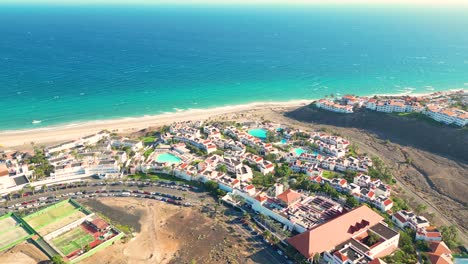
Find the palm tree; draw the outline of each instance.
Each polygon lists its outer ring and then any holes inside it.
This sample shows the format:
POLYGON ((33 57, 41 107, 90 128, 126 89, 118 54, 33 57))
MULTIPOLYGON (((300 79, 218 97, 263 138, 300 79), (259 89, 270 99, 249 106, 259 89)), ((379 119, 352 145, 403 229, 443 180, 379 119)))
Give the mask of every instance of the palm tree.
POLYGON ((184 200, 186 200, 186 198, 187 194, 185 193, 182 194, 184 200))
POLYGON ((250 216, 246 211, 245 213, 244 211, 243 216, 244 221, 246 221, 250 220, 251 217, 250 216))
POLYGON ((314 264, 318 264, 320 259, 320 255, 317 253, 315 254, 314 254, 313 258, 313 262, 314 264))
POLYGON ((24 191, 24 189, 20 189, 18 192, 18 194, 21 196, 19 197, 23 197, 24 191))
POLYGON ((35 187, 31 185, 30 184, 29 189, 32 193, 34 196, 35 194, 35 187))
POLYGON ((175 163, 171 164, 172 172, 172 176, 176 175, 175 174, 175 164, 173 164, 175 163))
POLYGON ((41 188, 42 193, 46 193, 47 191, 47 186, 46 185, 42 185, 41 188))
POLYGON ((277 244, 281 241, 275 236, 272 236, 272 240, 273 244, 277 244))

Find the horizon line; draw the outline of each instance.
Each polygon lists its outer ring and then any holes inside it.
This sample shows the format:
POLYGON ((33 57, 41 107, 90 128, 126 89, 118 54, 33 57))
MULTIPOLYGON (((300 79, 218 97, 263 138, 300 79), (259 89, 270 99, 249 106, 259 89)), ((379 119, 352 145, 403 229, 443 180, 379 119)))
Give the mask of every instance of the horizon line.
POLYGON ((359 6, 395 6, 440 7, 447 7, 468 6, 468 1, 458 0, 449 0, 445 1, 431 0, 408 1, 406 0, 383 0, 379 1, 359 0, 333 0, 329 1, 313 0, 291 0, 287 1, 281 0, 225 0, 221 1, 205 0, 178 0, 173 1, 167 0, 158 0, 154 1, 146 0, 136 0, 132 1, 124 0, 78 0, 74 1, 46 0, 0 0, 0 6, 4 5, 23 6, 27 5, 38 6, 359 6))

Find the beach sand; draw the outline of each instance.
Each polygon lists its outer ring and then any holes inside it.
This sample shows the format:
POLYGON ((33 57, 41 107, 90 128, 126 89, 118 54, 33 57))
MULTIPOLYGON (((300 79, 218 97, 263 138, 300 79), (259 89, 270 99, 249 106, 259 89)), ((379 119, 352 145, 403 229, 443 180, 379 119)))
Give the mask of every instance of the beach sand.
POLYGON ((75 139, 98 132, 104 129, 118 133, 129 133, 150 127, 154 127, 166 125, 179 121, 190 120, 204 120, 218 116, 229 114, 233 117, 249 111, 254 111, 264 109, 287 109, 296 108, 311 103, 311 100, 297 100, 285 102, 276 102, 256 103, 207 109, 196 109, 158 115, 132 118, 124 118, 120 119, 86 122, 78 124, 72 124, 33 129, 29 130, 20 130, 4 131, 0 132, 0 147, 5 148, 13 148, 18 149, 30 147, 31 142, 38 144, 50 144, 75 139))
MULTIPOLYGON (((12 148, 19 150, 31 148, 31 142, 38 144, 44 145, 78 139, 81 137, 95 133, 106 129, 110 131, 122 134, 135 132, 150 127, 157 127, 170 124, 177 121, 194 120, 206 120, 212 118, 220 117, 225 118, 228 114, 230 120, 238 120, 242 114, 248 112, 255 113, 256 111, 268 109, 275 110, 291 110, 309 104, 316 99, 310 100, 295 100, 283 102, 259 102, 247 104, 220 107, 205 109, 193 109, 157 115, 106 120, 99 120, 74 124, 68 124, 25 130, 20 130, 0 131, 0 149, 8 149, 12 148)), ((424 96, 432 94, 438 91, 433 91, 425 93, 418 93, 382 94, 374 94, 378 96, 424 96)), ((450 93, 455 91, 464 90, 463 88, 459 88, 438 92, 446 93, 450 93)), ((375 95, 363 95, 370 97, 375 95)))

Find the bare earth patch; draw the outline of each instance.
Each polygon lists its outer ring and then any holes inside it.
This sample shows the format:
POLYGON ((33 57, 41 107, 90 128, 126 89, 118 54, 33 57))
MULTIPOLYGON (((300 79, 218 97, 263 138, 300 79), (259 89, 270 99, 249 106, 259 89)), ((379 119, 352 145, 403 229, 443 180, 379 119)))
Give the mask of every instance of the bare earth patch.
POLYGON ((82 202, 93 210, 100 212, 108 216, 114 221, 130 225, 129 218, 135 220, 139 223, 133 223, 140 229, 133 238, 125 243, 119 241, 112 246, 81 262, 86 264, 105 263, 190 263, 193 259, 197 263, 226 263, 231 260, 235 263, 255 263, 248 260, 249 253, 247 243, 240 243, 234 232, 229 232, 226 225, 221 221, 208 217, 197 209, 179 207, 151 200, 141 200, 125 198, 108 198, 97 201, 82 202), (135 216, 139 217, 138 221, 135 216))
POLYGON ((34 264, 50 259, 46 255, 35 246, 29 243, 25 242, 18 245, 4 252, 0 253, 0 263, 19 264, 34 264))

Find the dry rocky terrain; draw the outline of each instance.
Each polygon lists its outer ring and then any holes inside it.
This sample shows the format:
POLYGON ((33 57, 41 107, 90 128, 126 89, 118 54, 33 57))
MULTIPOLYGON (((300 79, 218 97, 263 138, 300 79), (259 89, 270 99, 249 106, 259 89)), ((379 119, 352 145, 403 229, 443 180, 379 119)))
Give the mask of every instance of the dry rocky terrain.
POLYGON ((201 213, 199 208, 189 208, 179 207, 151 200, 141 200, 129 198, 106 198, 106 199, 82 201, 82 203, 94 210, 108 216, 111 220, 121 224, 131 226, 134 230, 134 237, 125 242, 120 241, 81 262, 85 264, 104 263, 207 263, 256 263, 253 254, 249 248, 249 243, 219 218, 223 217, 219 212, 216 218, 208 217, 206 213, 201 213))
POLYGON ((24 242, 4 252, 0 253, 0 263, 17 264, 33 264, 45 262, 49 259, 43 252, 34 245, 27 242, 24 242))
MULTIPOLYGON (((349 115, 339 114, 312 108, 306 106, 286 113, 283 117, 277 118, 277 120, 300 127, 317 129, 324 128, 335 132, 357 144, 361 152, 380 157, 392 171, 398 182, 394 189, 396 194, 406 199, 413 208, 422 203, 429 206, 424 215, 437 225, 445 225, 456 224, 459 229, 462 240, 467 244, 468 211, 467 207, 468 201, 467 191, 468 187, 468 130, 437 125, 421 120, 380 113, 368 112, 349 115)), ((268 118, 274 118, 278 115, 267 115, 268 118)))

